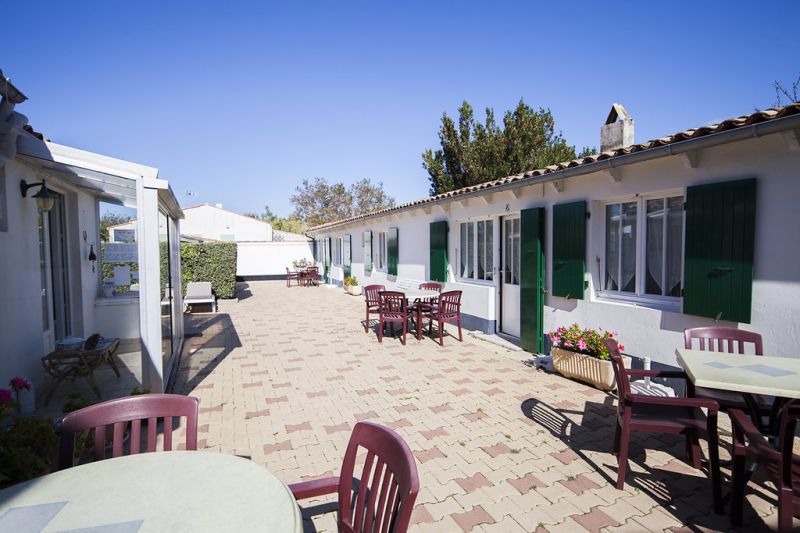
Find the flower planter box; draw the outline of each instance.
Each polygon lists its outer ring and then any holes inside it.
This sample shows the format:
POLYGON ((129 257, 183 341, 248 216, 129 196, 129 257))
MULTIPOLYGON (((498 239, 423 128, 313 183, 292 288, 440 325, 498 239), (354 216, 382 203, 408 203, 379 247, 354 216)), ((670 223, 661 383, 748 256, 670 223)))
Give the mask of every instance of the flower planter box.
MULTIPOLYGON (((611 391, 616 387, 613 367, 611 360, 602 360, 585 354, 574 352, 553 346, 551 352, 554 369, 565 377, 587 383, 601 390, 611 391)), ((623 357, 624 367, 630 368, 630 357, 623 357)))
POLYGON ((349 294, 354 296, 358 296, 362 294, 362 288, 359 284, 354 286, 345 286, 345 291, 349 294))

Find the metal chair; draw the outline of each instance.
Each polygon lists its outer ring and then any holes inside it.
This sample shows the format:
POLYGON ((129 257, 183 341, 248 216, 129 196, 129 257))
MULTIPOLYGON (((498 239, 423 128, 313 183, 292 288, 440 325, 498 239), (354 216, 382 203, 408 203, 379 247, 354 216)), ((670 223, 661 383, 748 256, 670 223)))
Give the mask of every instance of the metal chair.
POLYGON ((107 427, 113 426, 112 457, 124 456, 124 432, 130 423, 130 454, 140 454, 142 421, 147 422, 147 452, 156 451, 156 443, 158 419, 163 418, 163 451, 172 451, 172 417, 183 417, 187 418, 185 445, 185 450, 197 450, 197 425, 199 400, 194 397, 169 394, 145 394, 114 399, 87 407, 67 414, 62 421, 59 457, 59 469, 73 467, 76 434, 86 430, 94 430, 94 449, 96 461, 105 459, 107 427))
POLYGON ((717 425, 719 405, 712 400, 691 398, 660 397, 632 394, 630 386, 630 377, 667 377, 687 379, 686 373, 678 371, 629 370, 625 368, 617 343, 612 339, 605 339, 605 344, 611 356, 619 398, 614 446, 614 452, 618 457, 619 464, 616 488, 622 490, 624 486, 628 463, 629 448, 631 433, 638 431, 675 434, 685 436, 687 453, 696 469, 701 469, 700 447, 698 437, 703 435, 708 441, 710 463, 709 467, 715 512, 722 513, 722 504, 717 425), (704 415, 701 409, 708 409, 708 414, 704 415))
POLYGON ((419 480, 414 456, 405 442, 394 430, 369 422, 359 422, 355 426, 348 444, 339 476, 288 485, 297 500, 311 498, 334 493, 338 494, 338 531, 351 533, 372 532, 387 532, 404 533, 408 529, 412 511, 419 489, 419 480), (355 463, 360 450, 367 452, 360 478, 354 484, 355 463))

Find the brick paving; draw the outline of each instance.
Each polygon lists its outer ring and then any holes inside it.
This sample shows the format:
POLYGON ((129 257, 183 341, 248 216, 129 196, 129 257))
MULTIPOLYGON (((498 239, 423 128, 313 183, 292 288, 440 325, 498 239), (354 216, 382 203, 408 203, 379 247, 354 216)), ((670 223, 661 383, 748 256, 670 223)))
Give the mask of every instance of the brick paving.
MULTIPOLYGON (((368 335, 363 329, 363 300, 330 288, 286 288, 284 282, 251 282, 239 301, 221 301, 218 314, 193 318, 192 329, 203 335, 188 338, 174 392, 196 395, 201 401, 199 446, 205 450, 247 456, 289 482, 337 474, 351 429, 359 420, 371 420, 394 428, 408 443, 417 460, 421 489, 412 518, 412 532, 514 531, 729 531, 729 517, 715 515, 711 508, 711 490, 707 478, 683 461, 683 441, 667 436, 633 437, 631 466, 625 491, 615 490, 616 460, 612 453, 615 397, 578 383, 531 368, 522 361, 525 356, 467 336, 462 344, 449 335, 443 348, 427 336, 419 342, 409 334, 407 347, 391 337, 379 345, 373 327, 368 335)), ((774 491, 756 477, 745 508, 746 531, 775 528, 774 491)), ((336 531, 335 513, 317 514, 320 502, 334 501, 336 497, 303 502, 305 531, 336 531)), ((726 493, 729 471, 724 471, 726 493)))

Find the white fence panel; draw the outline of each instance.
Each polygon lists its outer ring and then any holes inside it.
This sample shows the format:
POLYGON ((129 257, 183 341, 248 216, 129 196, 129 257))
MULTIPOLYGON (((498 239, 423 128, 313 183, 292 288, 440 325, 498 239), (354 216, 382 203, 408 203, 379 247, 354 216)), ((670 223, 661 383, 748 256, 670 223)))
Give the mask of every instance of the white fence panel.
POLYGON ((313 262, 313 242, 281 242, 273 241, 271 242, 237 242, 237 276, 247 279, 267 279, 285 275, 286 267, 292 268, 293 260, 305 259, 313 262))

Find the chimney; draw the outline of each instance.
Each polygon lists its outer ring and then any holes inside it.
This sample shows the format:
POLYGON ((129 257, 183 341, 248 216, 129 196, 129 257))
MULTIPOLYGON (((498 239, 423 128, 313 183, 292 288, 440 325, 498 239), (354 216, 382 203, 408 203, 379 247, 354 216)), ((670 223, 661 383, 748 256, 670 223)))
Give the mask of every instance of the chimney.
POLYGON ((634 144, 634 121, 622 105, 617 103, 614 103, 606 121, 601 130, 601 143, 600 152, 628 147, 634 144))

